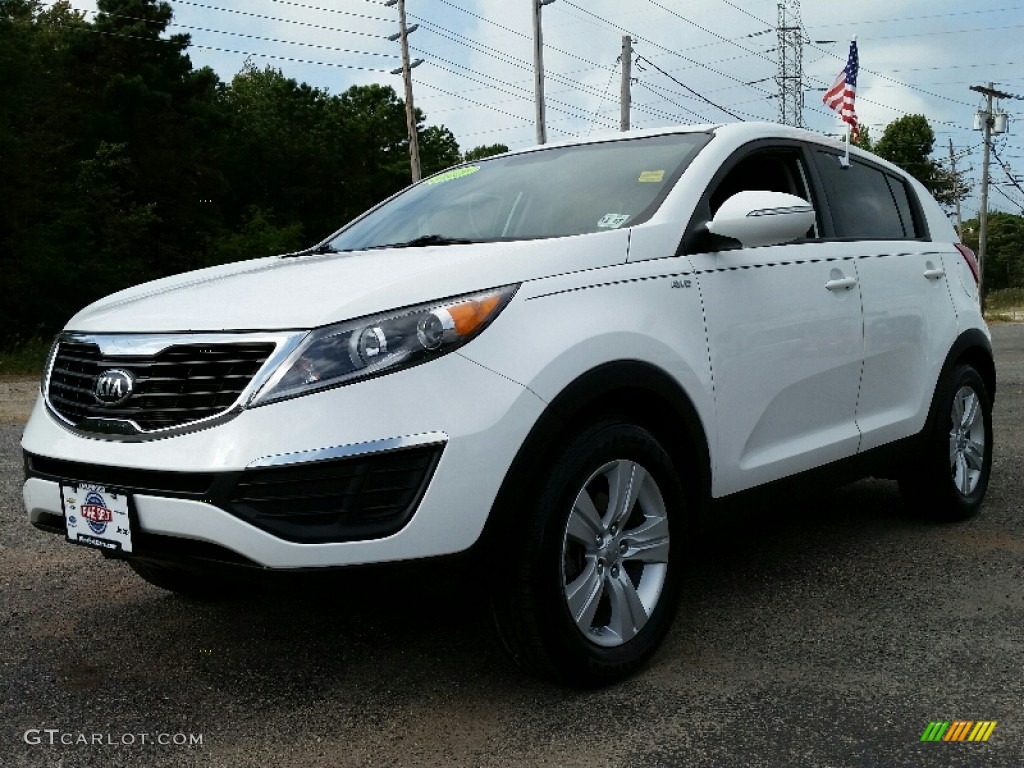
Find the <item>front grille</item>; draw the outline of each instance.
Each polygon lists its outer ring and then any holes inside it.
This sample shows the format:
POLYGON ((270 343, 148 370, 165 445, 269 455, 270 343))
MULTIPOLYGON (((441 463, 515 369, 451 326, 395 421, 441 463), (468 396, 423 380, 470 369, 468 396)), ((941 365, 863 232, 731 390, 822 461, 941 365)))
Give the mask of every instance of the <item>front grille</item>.
POLYGON ((49 379, 47 396, 50 406, 69 423, 87 428, 88 419, 133 421, 145 432, 173 428, 223 413, 232 406, 276 347, 272 342, 197 344, 180 344, 168 347, 155 355, 105 356, 95 343, 61 340, 49 379), (129 372, 134 379, 134 392, 123 402, 112 406, 101 404, 93 394, 97 376, 108 369, 119 369, 129 372))
POLYGON ((227 508, 239 517, 272 534, 287 540, 304 543, 380 538, 396 532, 402 528, 416 509, 437 464, 442 446, 432 445, 364 456, 291 466, 251 470, 242 473, 230 497, 227 508))

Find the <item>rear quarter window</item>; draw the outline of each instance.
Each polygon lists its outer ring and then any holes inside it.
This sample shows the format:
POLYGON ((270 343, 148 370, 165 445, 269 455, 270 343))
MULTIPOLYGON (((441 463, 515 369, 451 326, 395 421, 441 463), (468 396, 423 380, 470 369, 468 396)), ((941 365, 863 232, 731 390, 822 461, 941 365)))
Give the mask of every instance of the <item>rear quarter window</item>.
POLYGON ((854 160, 845 168, 840 164, 838 155, 821 151, 816 153, 817 165, 828 200, 837 237, 855 239, 912 239, 919 236, 908 191, 902 180, 870 165, 854 160))
POLYGON ((898 209, 903 227, 905 238, 920 238, 925 236, 920 216, 914 214, 915 209, 911 202, 913 193, 902 179, 887 173, 886 177, 898 209))

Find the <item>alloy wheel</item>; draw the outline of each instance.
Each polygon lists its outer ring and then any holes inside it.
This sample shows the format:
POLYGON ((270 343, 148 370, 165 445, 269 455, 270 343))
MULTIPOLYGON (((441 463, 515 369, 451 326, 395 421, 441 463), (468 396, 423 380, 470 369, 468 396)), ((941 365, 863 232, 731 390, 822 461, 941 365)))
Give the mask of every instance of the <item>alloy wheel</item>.
POLYGON ((655 478, 639 463, 627 460, 614 460, 603 465, 590 476, 578 493, 568 519, 563 540, 563 595, 573 620, 578 628, 589 641, 604 647, 620 646, 635 637, 648 621, 658 601, 667 576, 669 555, 669 524, 664 500, 655 478))

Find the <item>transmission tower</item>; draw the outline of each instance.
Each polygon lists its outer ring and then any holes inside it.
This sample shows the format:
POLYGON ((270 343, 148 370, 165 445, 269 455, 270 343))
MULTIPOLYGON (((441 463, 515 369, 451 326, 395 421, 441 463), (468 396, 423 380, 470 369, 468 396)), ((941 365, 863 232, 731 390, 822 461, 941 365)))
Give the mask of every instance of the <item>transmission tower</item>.
POLYGON ((778 60, 777 81, 779 89, 779 101, 778 122, 795 127, 805 127, 803 116, 804 101, 802 59, 804 36, 800 15, 800 0, 782 0, 778 4, 777 30, 778 40, 778 60))

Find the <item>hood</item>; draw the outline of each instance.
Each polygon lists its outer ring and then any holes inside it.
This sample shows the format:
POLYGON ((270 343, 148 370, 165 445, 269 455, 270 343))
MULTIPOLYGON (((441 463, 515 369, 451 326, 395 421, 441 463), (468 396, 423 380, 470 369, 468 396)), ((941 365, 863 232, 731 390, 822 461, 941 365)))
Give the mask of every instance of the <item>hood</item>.
POLYGON ((68 322, 67 330, 94 333, 221 331, 305 329, 387 310, 507 284, 625 262, 627 257, 629 229, 553 239, 392 249, 285 257, 271 257, 215 267, 153 281, 114 294, 83 309, 68 322))

